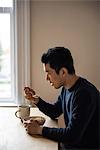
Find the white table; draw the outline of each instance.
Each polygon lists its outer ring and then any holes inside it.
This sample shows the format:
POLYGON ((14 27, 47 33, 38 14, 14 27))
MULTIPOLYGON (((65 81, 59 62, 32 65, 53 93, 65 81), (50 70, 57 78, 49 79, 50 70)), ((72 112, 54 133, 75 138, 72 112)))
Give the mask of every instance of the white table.
MULTIPOLYGON (((33 137, 27 134, 23 125, 19 119, 15 117, 15 112, 17 109, 17 107, 0 107, 0 150, 57 150, 58 148, 58 144, 55 142, 51 140, 44 138, 40 136, 36 137, 33 137)), ((57 123, 39 111, 38 108, 31 108, 31 116, 39 115, 40 116, 44 116, 46 119, 46 121, 44 125, 47 126, 53 127, 57 127, 57 123)))

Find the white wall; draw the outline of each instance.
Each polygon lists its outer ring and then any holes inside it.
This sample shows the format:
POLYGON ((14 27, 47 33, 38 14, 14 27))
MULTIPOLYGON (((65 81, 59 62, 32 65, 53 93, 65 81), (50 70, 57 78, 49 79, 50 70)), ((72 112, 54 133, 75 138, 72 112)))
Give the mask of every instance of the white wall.
POLYGON ((74 58, 75 66, 77 74, 84 77, 89 79, 91 82, 95 84, 98 89, 100 89, 100 64, 99 60, 100 54, 100 46, 99 42, 100 36, 100 2, 84 1, 63 1, 59 2, 55 1, 31 1, 31 74, 32 86, 41 97, 52 101, 57 95, 58 91, 52 88, 46 80, 45 82, 45 78, 41 62, 41 56, 43 52, 47 51, 48 48, 56 46, 63 46, 67 47, 72 50, 71 51, 74 58))

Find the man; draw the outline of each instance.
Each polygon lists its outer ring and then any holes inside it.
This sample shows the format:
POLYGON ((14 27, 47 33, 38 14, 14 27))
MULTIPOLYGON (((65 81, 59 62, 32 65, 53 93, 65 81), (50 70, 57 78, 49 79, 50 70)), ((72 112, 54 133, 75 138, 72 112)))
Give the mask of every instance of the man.
POLYGON ((76 75, 73 62, 73 59, 69 50, 69 49, 62 47, 56 47, 48 50, 47 53, 42 54, 41 60, 43 64, 44 70, 46 73, 46 78, 54 88, 58 89, 58 88, 62 87, 61 93, 60 94, 57 100, 54 104, 51 104, 46 102, 36 95, 32 95, 31 90, 32 92, 31 88, 29 91, 25 96, 27 99, 32 101, 40 110, 41 111, 47 115, 52 119, 58 118, 63 112, 64 116, 64 119, 66 127, 64 128, 54 128, 39 126, 36 121, 34 127, 32 121, 28 124, 29 123, 25 124, 25 127, 28 133, 32 135, 37 134, 39 134, 47 138, 58 142, 59 143, 59 149, 61 150, 72 149, 90 149, 88 148, 95 149, 93 150, 99 149, 99 103, 100 99, 99 92, 95 86, 91 83, 85 79, 76 75))

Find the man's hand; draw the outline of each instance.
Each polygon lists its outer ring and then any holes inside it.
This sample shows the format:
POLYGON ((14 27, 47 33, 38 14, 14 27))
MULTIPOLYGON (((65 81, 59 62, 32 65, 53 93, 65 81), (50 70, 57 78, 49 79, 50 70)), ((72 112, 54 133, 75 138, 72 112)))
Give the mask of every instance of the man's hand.
POLYGON ((29 94, 30 92, 31 95, 35 95, 35 91, 29 87, 24 87, 25 94, 29 94))
POLYGON ((43 127, 39 125, 40 124, 36 121, 38 120, 33 120, 31 119, 27 121, 24 121, 24 126, 28 134, 33 135, 42 135, 42 131, 43 127))
POLYGON ((34 90, 28 87, 24 87, 25 98, 31 101, 35 104, 37 104, 39 101, 39 97, 36 95, 34 90))

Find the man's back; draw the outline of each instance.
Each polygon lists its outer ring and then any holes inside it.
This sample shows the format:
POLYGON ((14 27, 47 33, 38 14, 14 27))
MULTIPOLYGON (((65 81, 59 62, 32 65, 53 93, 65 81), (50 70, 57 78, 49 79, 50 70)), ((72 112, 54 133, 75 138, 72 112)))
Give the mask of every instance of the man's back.
MULTIPOLYGON (((80 116, 80 119, 72 121, 70 124, 75 124, 79 127, 75 128, 77 127, 74 125, 74 129, 77 129, 77 133, 76 132, 74 133, 73 131, 73 137, 74 135, 77 137, 77 135, 80 137, 76 143, 74 145, 73 143, 68 145, 69 144, 64 144, 66 149, 71 148, 88 149, 90 148, 95 150, 99 148, 99 135, 100 135, 99 131, 99 126, 100 102, 100 96, 99 92, 95 87, 95 86, 91 84, 91 83, 86 80, 82 78, 79 78, 79 79, 75 85, 70 89, 69 90, 69 91, 71 95, 69 99, 69 102, 68 101, 66 106, 68 110, 69 109, 72 108, 70 109, 74 112, 73 110, 77 109, 77 111, 71 115, 78 116, 80 116), (70 102, 69 107, 71 108, 68 108, 68 102, 69 104, 70 102), (76 96, 76 100, 75 98, 76 96), (72 102, 71 100, 72 98, 72 102), (72 103, 72 107, 71 105, 72 103), (80 120, 82 121, 79 121, 80 120)), ((70 117, 70 112, 69 114, 69 119, 70 117)))

